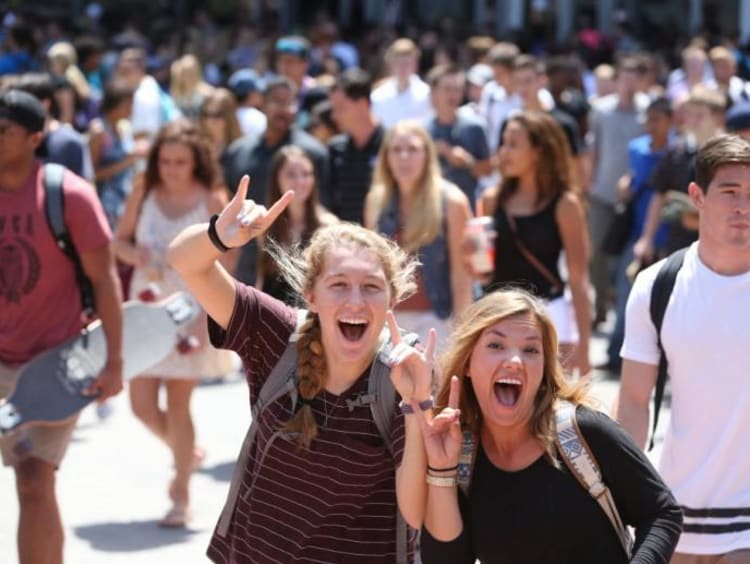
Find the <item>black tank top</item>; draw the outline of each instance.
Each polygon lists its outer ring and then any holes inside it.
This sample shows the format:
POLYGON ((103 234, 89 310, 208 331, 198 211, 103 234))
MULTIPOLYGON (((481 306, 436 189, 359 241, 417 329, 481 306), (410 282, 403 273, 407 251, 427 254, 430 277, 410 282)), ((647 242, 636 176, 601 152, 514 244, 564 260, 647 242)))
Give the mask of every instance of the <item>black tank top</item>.
MULTIPOLYGON (((561 295, 561 291, 557 289, 530 263, 525 259, 515 243, 504 211, 499 205, 494 216, 494 223, 497 234, 495 242, 495 272, 485 291, 511 286, 522 287, 540 298, 553 299, 561 295)), ((541 210, 530 215, 514 216, 518 236, 525 246, 555 277, 559 279, 558 262, 563 246, 556 220, 555 213, 560 196, 558 195, 541 210)))

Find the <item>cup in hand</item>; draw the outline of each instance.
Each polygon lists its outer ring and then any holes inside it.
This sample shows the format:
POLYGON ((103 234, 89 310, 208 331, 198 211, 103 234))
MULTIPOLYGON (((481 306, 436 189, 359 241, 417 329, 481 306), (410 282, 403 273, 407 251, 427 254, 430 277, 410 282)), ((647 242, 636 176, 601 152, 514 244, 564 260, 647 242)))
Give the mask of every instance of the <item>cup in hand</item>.
POLYGON ((470 259, 472 268, 476 274, 489 274, 495 269, 495 248, 494 244, 495 232, 492 217, 483 216, 471 219, 467 222, 466 231, 467 238, 472 242, 473 250, 470 259))

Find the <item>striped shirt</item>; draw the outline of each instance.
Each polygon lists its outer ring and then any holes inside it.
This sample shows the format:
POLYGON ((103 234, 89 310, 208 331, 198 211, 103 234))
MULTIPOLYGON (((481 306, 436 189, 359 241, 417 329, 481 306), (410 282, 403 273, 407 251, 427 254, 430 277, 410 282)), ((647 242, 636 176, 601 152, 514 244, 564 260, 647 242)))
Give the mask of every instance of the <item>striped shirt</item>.
POLYGON ((330 173, 328 185, 319 182, 321 202, 341 220, 360 224, 364 223, 364 208, 366 196, 370 188, 374 168, 377 157, 385 132, 382 126, 378 125, 373 132, 363 147, 358 147, 349 134, 338 135, 332 138, 329 143, 330 173))
MULTIPOLYGON (((369 367, 349 389, 339 396, 324 391, 313 399, 312 407, 320 432, 308 450, 301 450, 282 434, 276 432, 293 414, 288 395, 280 398, 261 413, 255 441, 250 452, 227 537, 213 535, 207 554, 213 562, 227 564, 279 562, 357 563, 393 563, 396 556, 396 524, 395 469, 401 460, 404 444, 404 416, 395 408, 391 440, 396 461, 389 454, 367 406, 348 407, 346 401, 367 392, 369 367)), ((209 328, 213 345, 234 350, 241 356, 246 370, 252 404, 264 382, 284 351, 296 323, 296 310, 250 287, 238 283, 236 304, 226 333, 211 320, 209 328)))

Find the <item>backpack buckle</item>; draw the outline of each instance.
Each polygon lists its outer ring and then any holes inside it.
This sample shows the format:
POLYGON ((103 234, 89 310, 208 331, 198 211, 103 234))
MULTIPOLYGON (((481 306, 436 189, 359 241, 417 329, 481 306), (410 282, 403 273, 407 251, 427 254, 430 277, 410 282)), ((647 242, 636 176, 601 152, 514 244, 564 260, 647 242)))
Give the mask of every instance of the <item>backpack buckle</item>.
POLYGON ((598 498, 605 493, 606 487, 600 480, 590 486, 589 491, 590 495, 595 498, 598 498))

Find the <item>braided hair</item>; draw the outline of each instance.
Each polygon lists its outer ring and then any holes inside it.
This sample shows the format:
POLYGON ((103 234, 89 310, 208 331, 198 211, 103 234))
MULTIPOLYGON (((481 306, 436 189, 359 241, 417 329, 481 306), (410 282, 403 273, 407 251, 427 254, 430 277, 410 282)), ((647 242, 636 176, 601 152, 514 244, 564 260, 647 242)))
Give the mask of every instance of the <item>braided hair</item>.
MULTIPOLYGON (((326 257, 330 250, 344 246, 373 252, 381 263, 393 302, 399 302, 415 291, 414 275, 418 262, 395 244, 372 231, 353 223, 341 223, 319 228, 313 236, 308 246, 303 251, 298 247, 288 249, 272 244, 265 249, 273 256, 280 272, 290 286, 302 296, 312 291, 315 283, 324 270, 326 257)), ((308 448, 319 431, 310 404, 313 398, 324 390, 327 378, 327 368, 319 316, 309 311, 307 317, 300 329, 297 343, 300 407, 284 426, 284 430, 298 434, 298 446, 308 448)))

